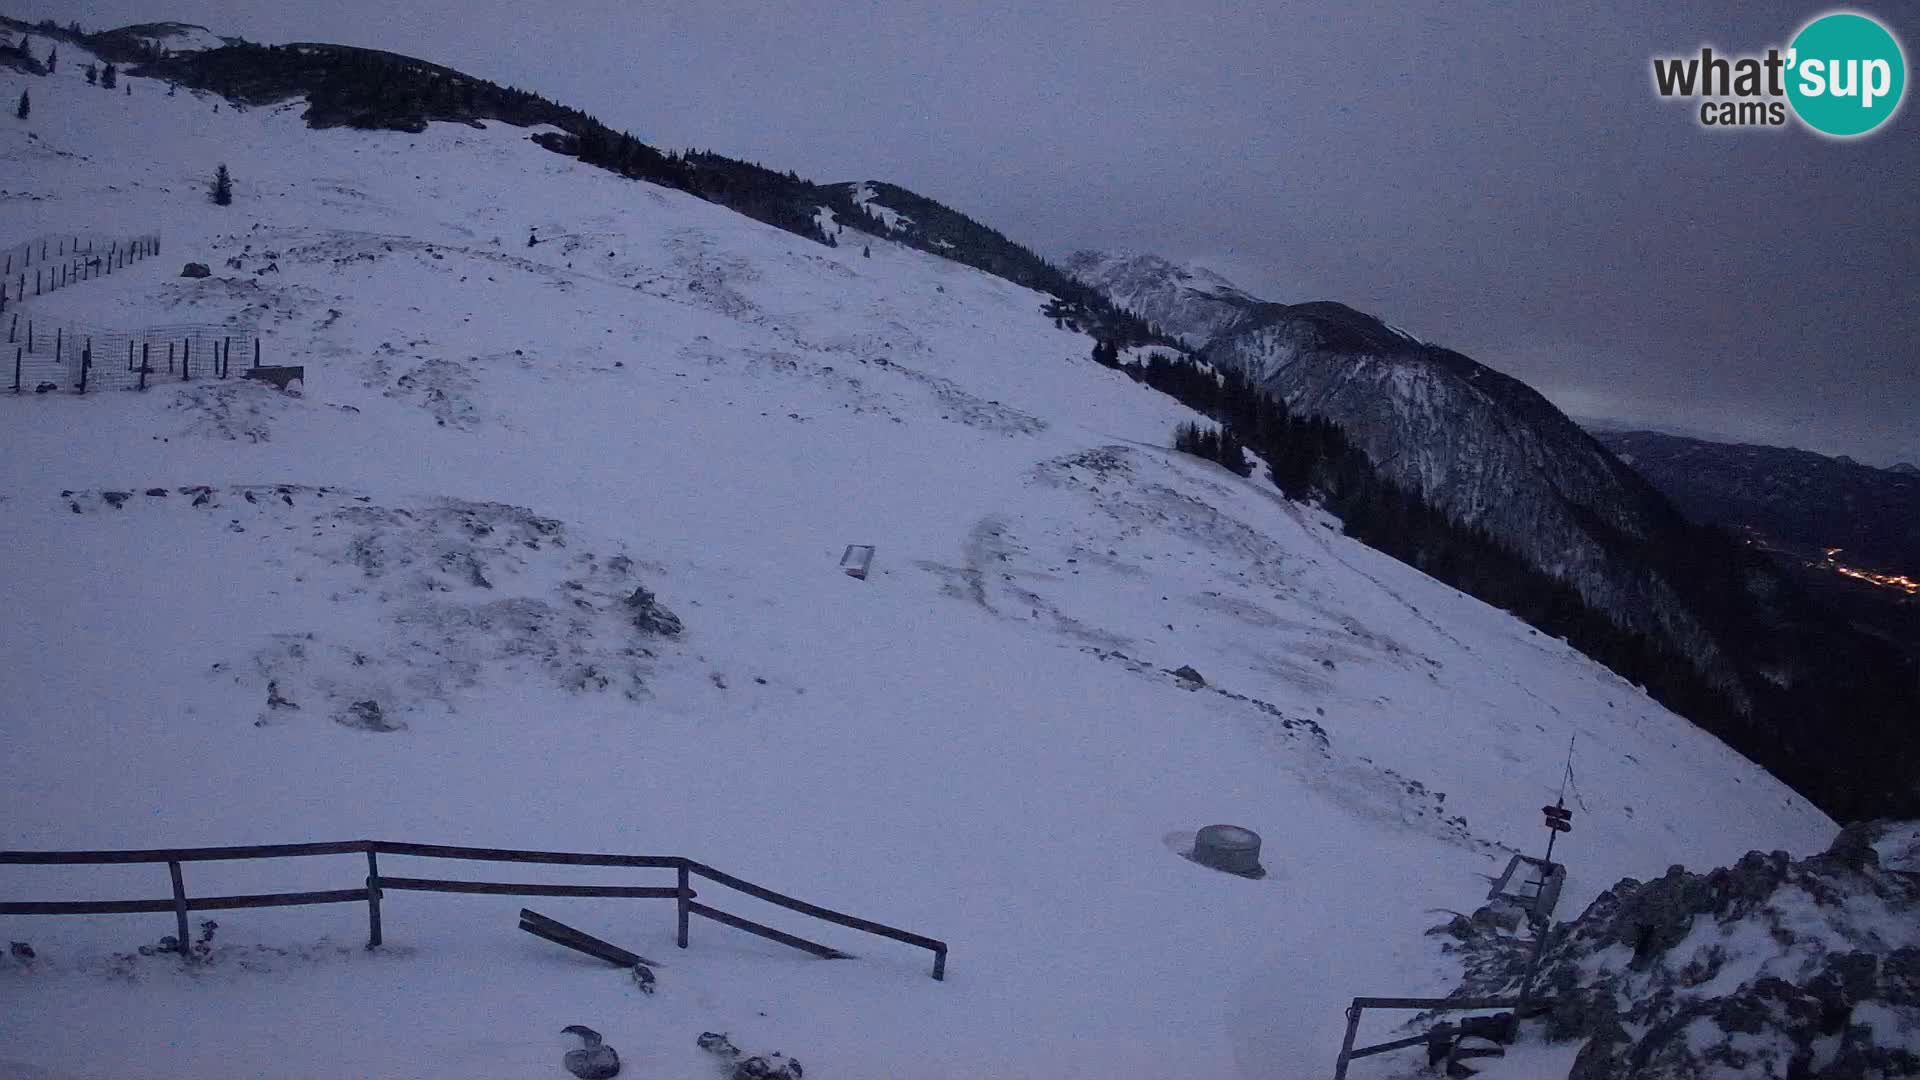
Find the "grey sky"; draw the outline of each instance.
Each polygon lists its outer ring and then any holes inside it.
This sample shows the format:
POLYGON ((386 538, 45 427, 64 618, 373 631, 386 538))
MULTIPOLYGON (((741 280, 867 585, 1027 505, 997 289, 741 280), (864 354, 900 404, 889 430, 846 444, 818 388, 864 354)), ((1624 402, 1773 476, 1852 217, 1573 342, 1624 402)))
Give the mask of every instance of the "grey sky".
MULTIPOLYGON (((1199 258, 1272 300, 1341 299, 1529 381, 1571 412, 1844 454, 1881 464, 1920 456, 1920 111, 1911 100, 1889 126, 1861 141, 1830 142, 1801 129, 1703 131, 1686 104, 1655 99, 1649 57, 1783 46, 1820 4, 1675 5, 1629 0, 1592 14, 1517 4, 1239 4, 1121 0, 1092 3, 588 0, 572 3, 332 0, 308 4, 227 0, 0 0, 19 17, 80 18, 90 29, 172 17, 262 41, 327 40, 403 51, 574 104, 665 148, 706 147, 824 180, 886 178, 945 201, 1054 257, 1085 245, 1199 258)), ((1910 58, 1920 56, 1920 5, 1864 4, 1903 40, 1910 58)))

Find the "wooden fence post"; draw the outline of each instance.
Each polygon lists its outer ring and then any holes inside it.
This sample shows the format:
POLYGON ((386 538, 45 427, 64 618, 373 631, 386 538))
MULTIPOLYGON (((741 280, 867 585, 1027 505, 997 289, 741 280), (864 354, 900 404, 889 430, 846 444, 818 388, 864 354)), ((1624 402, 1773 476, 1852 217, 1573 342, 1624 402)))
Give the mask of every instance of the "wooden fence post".
POLYGON ((187 901, 184 889, 181 865, 177 860, 168 863, 172 883, 174 908, 176 916, 178 950, 184 958, 191 959, 187 901))
POLYGON ((1342 1048, 1336 1062, 1334 1076, 1336 1080, 1346 1080, 1348 1069, 1362 1011, 1358 1006, 1350 1006, 1346 1011, 1347 1023, 1342 1048))
POLYGON ((79 394, 85 395, 87 384, 92 355, 91 345, 90 341, 82 350, 80 361, 80 373, 78 387, 79 394))
POLYGON ((14 369, 13 392, 17 394, 21 393, 21 380, 22 358, 24 350, 24 346, 17 346, 14 369))
POLYGON ((181 367, 182 381, 188 381, 190 377, 191 338, 183 339, 182 348, 182 362, 181 367))
POLYGON ((369 939, 367 947, 370 950, 382 945, 382 928, 380 906, 380 881, 377 864, 377 854, 370 842, 367 849, 368 871, 367 883, 369 918, 369 939))
POLYGON ((678 947, 684 949, 688 947, 690 888, 689 871, 686 865, 682 864, 677 869, 677 906, 678 910, 677 939, 678 947))
POLYGON ((135 370, 134 364, 135 354, 135 344, 130 338, 128 344, 129 349, 128 354, 127 369, 130 374, 135 370))
POLYGON ((261 365, 261 360, 260 341, 256 335, 253 342, 254 350, 253 367, 258 369, 261 365))
POLYGON ((169 342, 167 346, 168 350, 167 371, 169 375, 173 374, 175 369, 174 352, 173 342, 169 342))
POLYGON ((139 370, 138 389, 142 391, 146 389, 147 376, 151 370, 149 362, 149 345, 143 341, 141 348, 141 360, 139 370))
POLYGON ((230 371, 231 347, 231 337, 222 337, 222 363, 221 378, 227 378, 230 371))

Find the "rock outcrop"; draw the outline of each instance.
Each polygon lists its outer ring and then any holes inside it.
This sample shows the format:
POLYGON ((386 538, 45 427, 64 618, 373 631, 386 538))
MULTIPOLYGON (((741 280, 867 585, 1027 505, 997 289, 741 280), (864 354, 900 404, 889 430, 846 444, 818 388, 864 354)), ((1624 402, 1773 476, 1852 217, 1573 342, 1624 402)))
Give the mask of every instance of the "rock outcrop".
MULTIPOLYGON (((1920 1075, 1920 875, 1910 870, 1920 823, 1851 826, 1823 853, 1797 861, 1784 852, 1750 852, 1735 865, 1696 875, 1677 865, 1650 883, 1626 878, 1599 896, 1575 921, 1556 926, 1535 989, 1553 1002, 1541 1025, 1527 1029, 1551 1040, 1581 1043, 1568 1080, 1630 1077, 1663 1080, 1707 1076, 1732 1080, 1841 1080, 1920 1075)), ((1463 918, 1435 930, 1459 941, 1446 946, 1464 961, 1463 993, 1510 993, 1517 989, 1528 955, 1517 939, 1463 918)))

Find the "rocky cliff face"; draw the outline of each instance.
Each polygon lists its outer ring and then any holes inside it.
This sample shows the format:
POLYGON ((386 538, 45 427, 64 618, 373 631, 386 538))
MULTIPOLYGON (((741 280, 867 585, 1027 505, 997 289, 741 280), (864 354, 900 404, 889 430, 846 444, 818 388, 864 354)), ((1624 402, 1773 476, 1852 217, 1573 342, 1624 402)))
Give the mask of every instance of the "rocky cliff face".
POLYGON ((1658 542, 1676 519, 1671 509, 1645 482, 1534 390, 1457 352, 1427 344, 1372 317, 1334 302, 1259 306, 1202 350, 1202 358, 1224 369, 1240 371, 1298 413, 1334 420, 1386 475, 1466 525, 1482 529, 1539 569, 1573 586, 1587 603, 1625 628, 1647 634, 1688 658, 1716 685, 1733 692, 1737 680, 1718 647, 1662 574, 1631 553, 1658 542))
POLYGON ((1113 301, 1193 348, 1201 347, 1263 303, 1219 275, 1199 267, 1181 266, 1161 257, 1148 254, 1121 254, 1084 250, 1071 255, 1062 266, 1071 277, 1096 288, 1113 301))
MULTIPOLYGON (((1575 921, 1557 926, 1534 987, 1552 1003, 1540 1034, 1551 1041, 1579 1041, 1569 1080, 1633 1077, 1803 1078, 1827 1080, 1920 1075, 1920 877, 1914 860, 1920 821, 1856 825, 1843 832, 1827 852, 1797 861, 1784 852, 1751 852, 1733 866, 1697 875, 1677 866, 1649 883, 1626 878, 1596 899, 1575 921)), ((1465 962, 1464 993, 1516 992, 1530 951, 1521 936, 1502 932, 1491 919, 1459 919, 1432 932, 1452 938, 1444 947, 1465 962)))

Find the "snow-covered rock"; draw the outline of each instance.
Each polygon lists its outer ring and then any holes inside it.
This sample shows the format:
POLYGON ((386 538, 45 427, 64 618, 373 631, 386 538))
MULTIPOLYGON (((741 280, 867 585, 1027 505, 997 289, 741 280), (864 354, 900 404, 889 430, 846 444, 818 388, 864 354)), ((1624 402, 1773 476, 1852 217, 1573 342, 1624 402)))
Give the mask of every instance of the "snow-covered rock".
MULTIPOLYGON (((1920 1072, 1920 876, 1882 860, 1881 849, 1909 855, 1920 822, 1866 824, 1847 829, 1825 853, 1796 860, 1784 852, 1750 852, 1734 865, 1693 874, 1676 865, 1654 881, 1623 880, 1596 898, 1576 920, 1558 926, 1534 988, 1552 1007, 1529 1035, 1577 1045, 1569 1079, 1723 1077, 1729 1080, 1772 1080, 1910 1076, 1920 1072)), ((1473 995, 1514 993, 1530 951, 1520 939, 1456 922, 1445 929, 1468 972, 1460 990, 1473 995)))

